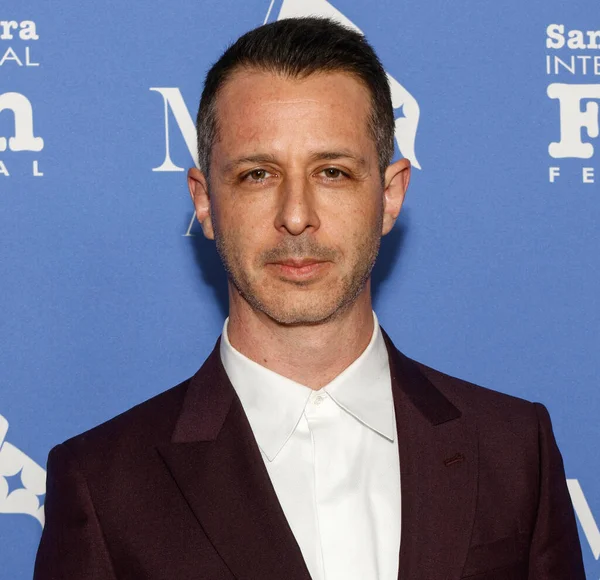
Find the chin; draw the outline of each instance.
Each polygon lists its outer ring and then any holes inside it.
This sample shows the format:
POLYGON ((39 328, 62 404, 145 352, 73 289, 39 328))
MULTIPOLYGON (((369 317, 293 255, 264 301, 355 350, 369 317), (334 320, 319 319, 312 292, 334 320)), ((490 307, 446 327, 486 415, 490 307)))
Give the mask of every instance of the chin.
POLYGON ((347 308, 347 302, 341 299, 331 300, 332 296, 310 297, 305 295, 301 297, 294 296, 295 292, 290 292, 288 296, 280 297, 276 300, 271 301, 267 299, 258 301, 252 305, 280 324, 293 326, 302 325, 317 325, 332 320, 347 308))
POLYGON ((332 319, 332 313, 325 314, 317 312, 291 311, 282 312, 278 311, 264 311, 267 315, 281 325, 293 326, 310 325, 318 325, 332 319))
POLYGON ((240 277, 244 284, 234 284, 242 298, 247 302, 254 311, 263 313, 276 322, 282 325, 296 326, 305 325, 318 325, 335 319, 346 311, 354 304, 364 287, 364 283, 359 283, 358 277, 351 280, 345 279, 335 279, 331 277, 327 279, 300 285, 267 278, 256 278, 250 281, 249 277, 240 277))

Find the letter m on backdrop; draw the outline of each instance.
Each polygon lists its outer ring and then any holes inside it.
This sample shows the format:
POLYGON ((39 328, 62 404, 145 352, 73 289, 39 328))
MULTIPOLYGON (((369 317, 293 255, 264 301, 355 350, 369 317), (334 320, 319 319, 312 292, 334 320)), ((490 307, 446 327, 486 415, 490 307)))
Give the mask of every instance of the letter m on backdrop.
POLYGON ((164 160, 161 165, 152 169, 152 171, 163 172, 184 171, 184 168, 174 164, 171 158, 170 151, 170 130, 169 126, 170 116, 169 112, 171 112, 180 131, 191 156, 196 166, 199 167, 198 156, 196 148, 196 131, 194 122, 178 88, 160 87, 154 87, 149 90, 160 93, 164 101, 165 155, 164 160))
MULTIPOLYGON (((388 73, 386 73, 390 88, 393 107, 395 111, 395 135, 399 151, 405 158, 409 159, 414 167, 421 168, 415 154, 415 143, 420 115, 420 108, 417 101, 407 89, 388 73)), ((155 87, 149 90, 158 92, 162 95, 164 103, 165 135, 165 158, 160 166, 153 168, 153 171, 183 171, 185 169, 176 165, 171 161, 169 126, 170 110, 184 138, 187 147, 197 167, 199 166, 196 148, 196 136, 195 125, 178 88, 155 87)), ((328 17, 360 33, 360 29, 332 4, 326 0, 276 0, 264 1, 269 4, 264 20, 265 24, 274 18, 278 20, 288 18, 314 16, 328 17)))

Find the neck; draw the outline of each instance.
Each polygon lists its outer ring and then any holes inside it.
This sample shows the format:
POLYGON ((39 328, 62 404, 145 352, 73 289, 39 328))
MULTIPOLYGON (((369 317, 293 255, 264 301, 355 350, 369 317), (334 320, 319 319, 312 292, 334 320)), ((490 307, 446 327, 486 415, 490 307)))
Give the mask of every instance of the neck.
POLYGON ((259 364, 283 376, 316 390, 327 384, 358 358, 368 345, 373 333, 373 319, 370 292, 370 283, 368 282, 356 301, 337 316, 320 324, 290 326, 278 323, 263 313, 253 310, 230 285, 230 308, 227 332, 231 345, 242 354, 259 364))

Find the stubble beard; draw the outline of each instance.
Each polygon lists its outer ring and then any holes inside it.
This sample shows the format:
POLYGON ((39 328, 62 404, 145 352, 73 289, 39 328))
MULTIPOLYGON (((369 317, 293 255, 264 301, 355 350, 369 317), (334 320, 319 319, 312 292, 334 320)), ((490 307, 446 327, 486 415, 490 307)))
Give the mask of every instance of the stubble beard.
MULTIPOLYGON (((328 322, 340 316, 353 305, 363 290, 370 276, 380 248, 382 217, 380 214, 376 227, 372 229, 356 244, 354 264, 348 273, 335 280, 315 282, 320 288, 311 290, 312 283, 285 281, 265 277, 266 283, 260 281, 257 276, 252 276, 239 260, 240 252, 236 251, 236 242, 215 228, 215 238, 217 250, 230 281, 239 294, 254 310, 265 314, 279 324, 291 326, 316 325, 328 322), (289 292, 281 288, 289 284, 289 292), (298 299, 298 292, 302 293, 298 299)), ((267 264, 276 260, 308 257, 336 263, 340 257, 340 253, 335 250, 320 246, 309 236, 289 236, 282 244, 261 254, 257 262, 261 266, 259 271, 263 271, 267 264)))

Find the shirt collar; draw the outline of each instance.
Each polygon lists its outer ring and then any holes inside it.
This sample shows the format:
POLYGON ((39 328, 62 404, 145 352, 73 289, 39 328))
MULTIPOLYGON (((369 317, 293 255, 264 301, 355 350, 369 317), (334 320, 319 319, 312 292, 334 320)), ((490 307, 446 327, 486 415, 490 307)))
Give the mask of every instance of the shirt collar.
MULTIPOLYGON (((220 346, 220 356, 226 372, 241 402, 257 442, 269 461, 273 461, 294 431, 303 413, 312 389, 276 373, 258 364, 237 351, 229 341, 227 332, 228 318, 224 324, 220 346)), ((340 374, 322 388, 339 406, 363 424, 393 442, 396 431, 387 348, 374 312, 374 329, 369 344, 360 356, 340 374)))

